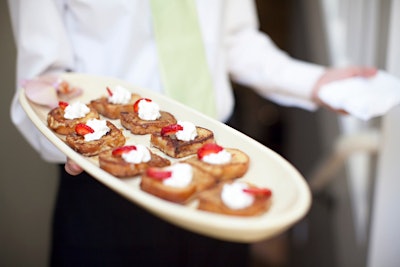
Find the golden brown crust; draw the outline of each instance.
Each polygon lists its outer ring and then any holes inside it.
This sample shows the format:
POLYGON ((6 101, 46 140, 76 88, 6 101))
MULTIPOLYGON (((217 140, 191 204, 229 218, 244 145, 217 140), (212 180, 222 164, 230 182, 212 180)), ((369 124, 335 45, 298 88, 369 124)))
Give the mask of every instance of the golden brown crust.
POLYGON ((122 126, 131 131, 131 133, 140 135, 149 134, 160 131, 162 127, 172 124, 177 122, 174 116, 170 113, 164 111, 160 111, 161 117, 156 120, 143 120, 139 118, 137 112, 120 112, 120 119, 122 126))
POLYGON ((140 95, 136 94, 132 94, 131 99, 128 104, 115 104, 109 103, 108 99, 107 97, 103 97, 91 101, 90 104, 98 113, 108 118, 113 119, 118 119, 120 115, 121 112, 129 112, 133 111, 133 106, 135 102, 139 99, 140 99, 140 95))
POLYGON ((186 141, 176 140, 175 135, 171 135, 161 136, 161 132, 152 133, 150 141, 151 145, 155 147, 163 152, 168 155, 174 158, 182 158, 191 155, 196 154, 198 149, 207 143, 215 143, 213 132, 205 128, 200 127, 196 126, 197 136, 194 140, 190 141, 186 141))
POLYGON ((146 175, 147 174, 142 175, 141 180, 140 186, 142 190, 165 200, 177 203, 185 203, 194 197, 198 193, 214 186, 216 182, 215 178, 207 173, 193 166, 193 178, 191 183, 187 187, 181 188, 173 187, 162 184, 164 183, 160 180, 154 179, 146 175))
POLYGON ((49 128, 53 130, 55 132, 62 135, 66 135, 71 134, 75 132, 75 126, 79 123, 86 123, 88 120, 93 119, 99 119, 99 115, 97 111, 89 106, 90 110, 90 111, 85 117, 76 119, 65 119, 64 116, 64 111, 61 107, 57 107, 50 110, 47 116, 47 121, 49 128))
POLYGON ((113 175, 120 178, 124 178, 136 176, 143 173, 148 167, 164 167, 170 165, 170 161, 150 151, 151 157, 151 161, 137 164, 127 162, 120 156, 112 156, 112 150, 108 150, 103 152, 99 154, 99 164, 101 168, 113 175))
MULTIPOLYGON (((245 216, 253 216, 260 215, 266 212, 269 208, 271 204, 271 196, 256 196, 255 200, 251 206, 241 209, 232 209, 224 204, 221 198, 221 194, 224 183, 230 183, 231 181, 227 182, 221 183, 214 187, 208 190, 204 191, 198 195, 199 202, 198 209, 201 210, 216 213, 228 215, 245 216)), ((250 184, 249 183, 250 187, 256 187, 250 184)))
POLYGON ((119 129, 113 124, 109 121, 107 121, 107 125, 111 130, 105 135, 98 140, 95 140, 87 142, 85 141, 83 136, 76 134, 75 132, 66 136, 66 143, 72 148, 79 153, 85 156, 93 156, 97 155, 101 152, 114 148, 124 145, 126 140, 121 130, 119 129))
POLYGON ((189 158, 184 161, 204 170, 209 173, 215 177, 220 181, 229 180, 242 177, 247 171, 249 167, 250 160, 247 154, 238 149, 234 148, 225 148, 226 151, 230 153, 232 157, 230 162, 225 164, 211 164, 198 159, 197 155, 189 158))

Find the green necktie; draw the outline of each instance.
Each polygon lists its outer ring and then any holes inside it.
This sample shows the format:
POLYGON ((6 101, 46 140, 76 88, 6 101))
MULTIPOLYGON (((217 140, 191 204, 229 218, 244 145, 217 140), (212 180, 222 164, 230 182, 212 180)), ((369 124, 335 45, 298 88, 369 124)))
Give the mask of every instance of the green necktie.
POLYGON ((209 69, 207 63, 202 39, 198 22, 197 14, 194 0, 151 0, 151 5, 155 35, 160 61, 162 81, 167 95, 201 112, 214 118, 216 117, 216 112, 215 97, 209 69))

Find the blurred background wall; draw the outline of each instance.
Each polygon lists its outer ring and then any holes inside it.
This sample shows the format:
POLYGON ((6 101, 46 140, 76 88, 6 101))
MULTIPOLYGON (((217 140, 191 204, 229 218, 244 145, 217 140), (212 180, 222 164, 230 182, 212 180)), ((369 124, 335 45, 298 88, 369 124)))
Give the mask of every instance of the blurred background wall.
MULTIPOLYGON (((0 193, 0 266, 47 266, 48 260, 52 209, 58 180, 55 166, 43 162, 25 141, 10 122, 9 109, 15 86, 14 74, 16 57, 9 20, 6 0, 0 0, 0 78, 2 85, 0 101, 1 128, 0 193)), ((366 243, 359 243, 356 238, 355 219, 351 209, 350 189, 342 169, 323 192, 314 196, 312 208, 306 218, 286 233, 272 240, 254 244, 254 266, 342 266, 365 266, 366 252, 366 243)), ((308 179, 323 157, 329 154, 340 131, 336 115, 323 110, 313 113, 298 109, 280 107, 251 93, 245 88, 235 85, 235 93, 238 99, 235 121, 237 128, 275 150, 286 158, 308 179), (249 120, 248 106, 256 107, 258 115, 255 120, 249 120)), ((261 29, 269 34, 279 47, 285 50, 294 57, 322 64, 330 62, 322 11, 319 0, 257 0, 261 29)))
POLYGON ((56 169, 51 165, 44 163, 17 131, 10 121, 9 109, 15 86, 15 51, 8 13, 7 0, 0 0, 0 7, 0 79, 2 86, 0 101, 1 131, 0 190, 0 266, 45 266, 48 260, 49 234, 51 218, 51 214, 57 183, 56 169))

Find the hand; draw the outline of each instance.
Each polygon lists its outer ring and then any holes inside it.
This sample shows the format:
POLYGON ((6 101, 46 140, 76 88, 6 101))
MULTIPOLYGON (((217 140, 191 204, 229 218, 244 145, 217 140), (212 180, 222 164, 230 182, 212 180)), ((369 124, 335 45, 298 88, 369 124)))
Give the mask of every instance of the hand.
POLYGON ((72 160, 69 158, 67 158, 67 162, 66 162, 64 167, 66 172, 71 175, 75 176, 83 172, 83 169, 77 164, 72 160))
POLYGON ((326 71, 320 78, 317 82, 313 89, 312 98, 314 102, 329 109, 342 114, 348 114, 343 110, 338 110, 334 109, 325 103, 319 98, 318 93, 322 86, 331 82, 358 76, 367 78, 372 77, 377 74, 377 69, 373 67, 363 67, 351 66, 353 67, 335 68, 331 68, 326 71))

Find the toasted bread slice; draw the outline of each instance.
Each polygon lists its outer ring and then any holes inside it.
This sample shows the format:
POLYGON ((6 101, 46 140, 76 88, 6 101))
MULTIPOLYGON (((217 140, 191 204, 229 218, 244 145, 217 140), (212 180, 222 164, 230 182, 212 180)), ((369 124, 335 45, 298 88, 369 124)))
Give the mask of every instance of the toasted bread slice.
MULTIPOLYGON (((201 192, 197 197, 199 201, 198 208, 200 210, 216 213, 228 215, 245 216, 253 216, 260 215, 266 212, 269 208, 271 204, 271 195, 258 195, 254 196, 254 202, 249 206, 244 208, 238 209, 233 209, 224 204, 221 195, 224 184, 228 183, 232 183, 232 181, 228 181, 226 182, 221 182, 216 186, 208 190, 201 192)), ((249 188, 257 188, 256 186, 249 184, 249 188)))
POLYGON ((164 111, 160 111, 161 117, 156 120, 141 120, 136 112, 120 112, 120 119, 122 126, 131 131, 131 133, 140 135, 149 134, 156 132, 159 132, 161 128, 167 125, 176 123, 177 122, 174 116, 170 113, 164 111))
POLYGON ((151 145, 155 147, 171 157, 176 158, 182 158, 194 154, 196 154, 198 149, 207 143, 215 143, 213 132, 205 128, 200 127, 196 125, 197 136, 194 140, 190 141, 183 141, 179 140, 173 135, 168 135, 162 136, 159 131, 152 134, 150 140, 151 145))
POLYGON ((85 141, 84 136, 79 135, 75 133, 75 132, 66 136, 66 143, 72 148, 79 153, 85 156, 93 156, 97 155, 101 152, 117 147, 124 145, 126 140, 121 130, 119 129, 113 124, 109 121, 107 121, 107 126, 111 129, 108 133, 99 139, 91 141, 85 141))
POLYGON ((225 150, 231 154, 231 160, 229 163, 221 164, 213 164, 202 161, 197 156, 193 156, 186 159, 184 161, 193 165, 209 173, 215 177, 220 181, 230 180, 242 177, 247 171, 249 167, 250 160, 247 154, 238 149, 234 148, 225 148, 225 150))
POLYGON ((118 119, 119 117, 121 112, 129 112, 133 111, 133 105, 139 98, 140 100, 140 95, 136 94, 132 94, 130 100, 128 104, 113 104, 109 102, 107 97, 102 97, 98 99, 94 100, 91 101, 90 104, 98 113, 108 118, 113 119, 118 119))
POLYGON ((141 178, 140 188, 144 191, 163 199, 169 201, 177 203, 185 203, 192 199, 198 193, 210 188, 216 184, 215 178, 202 170, 192 166, 193 171, 193 175, 191 183, 187 186, 182 188, 165 185, 162 180, 152 178, 145 173, 141 178))
POLYGON ((99 154, 99 164, 101 169, 103 169, 113 175, 120 178, 124 178, 136 176, 143 173, 147 168, 152 167, 164 167, 170 165, 170 161, 150 151, 151 157, 150 161, 136 164, 125 161, 121 156, 115 156, 112 154, 112 150, 108 150, 99 154))
POLYGON ((53 130, 55 132, 62 135, 67 135, 75 132, 75 126, 79 123, 86 123, 88 120, 93 119, 98 119, 99 115, 97 111, 89 106, 90 110, 90 111, 86 116, 82 118, 72 119, 65 119, 64 116, 64 109, 60 107, 53 108, 48 114, 47 117, 47 121, 49 128, 53 130))

